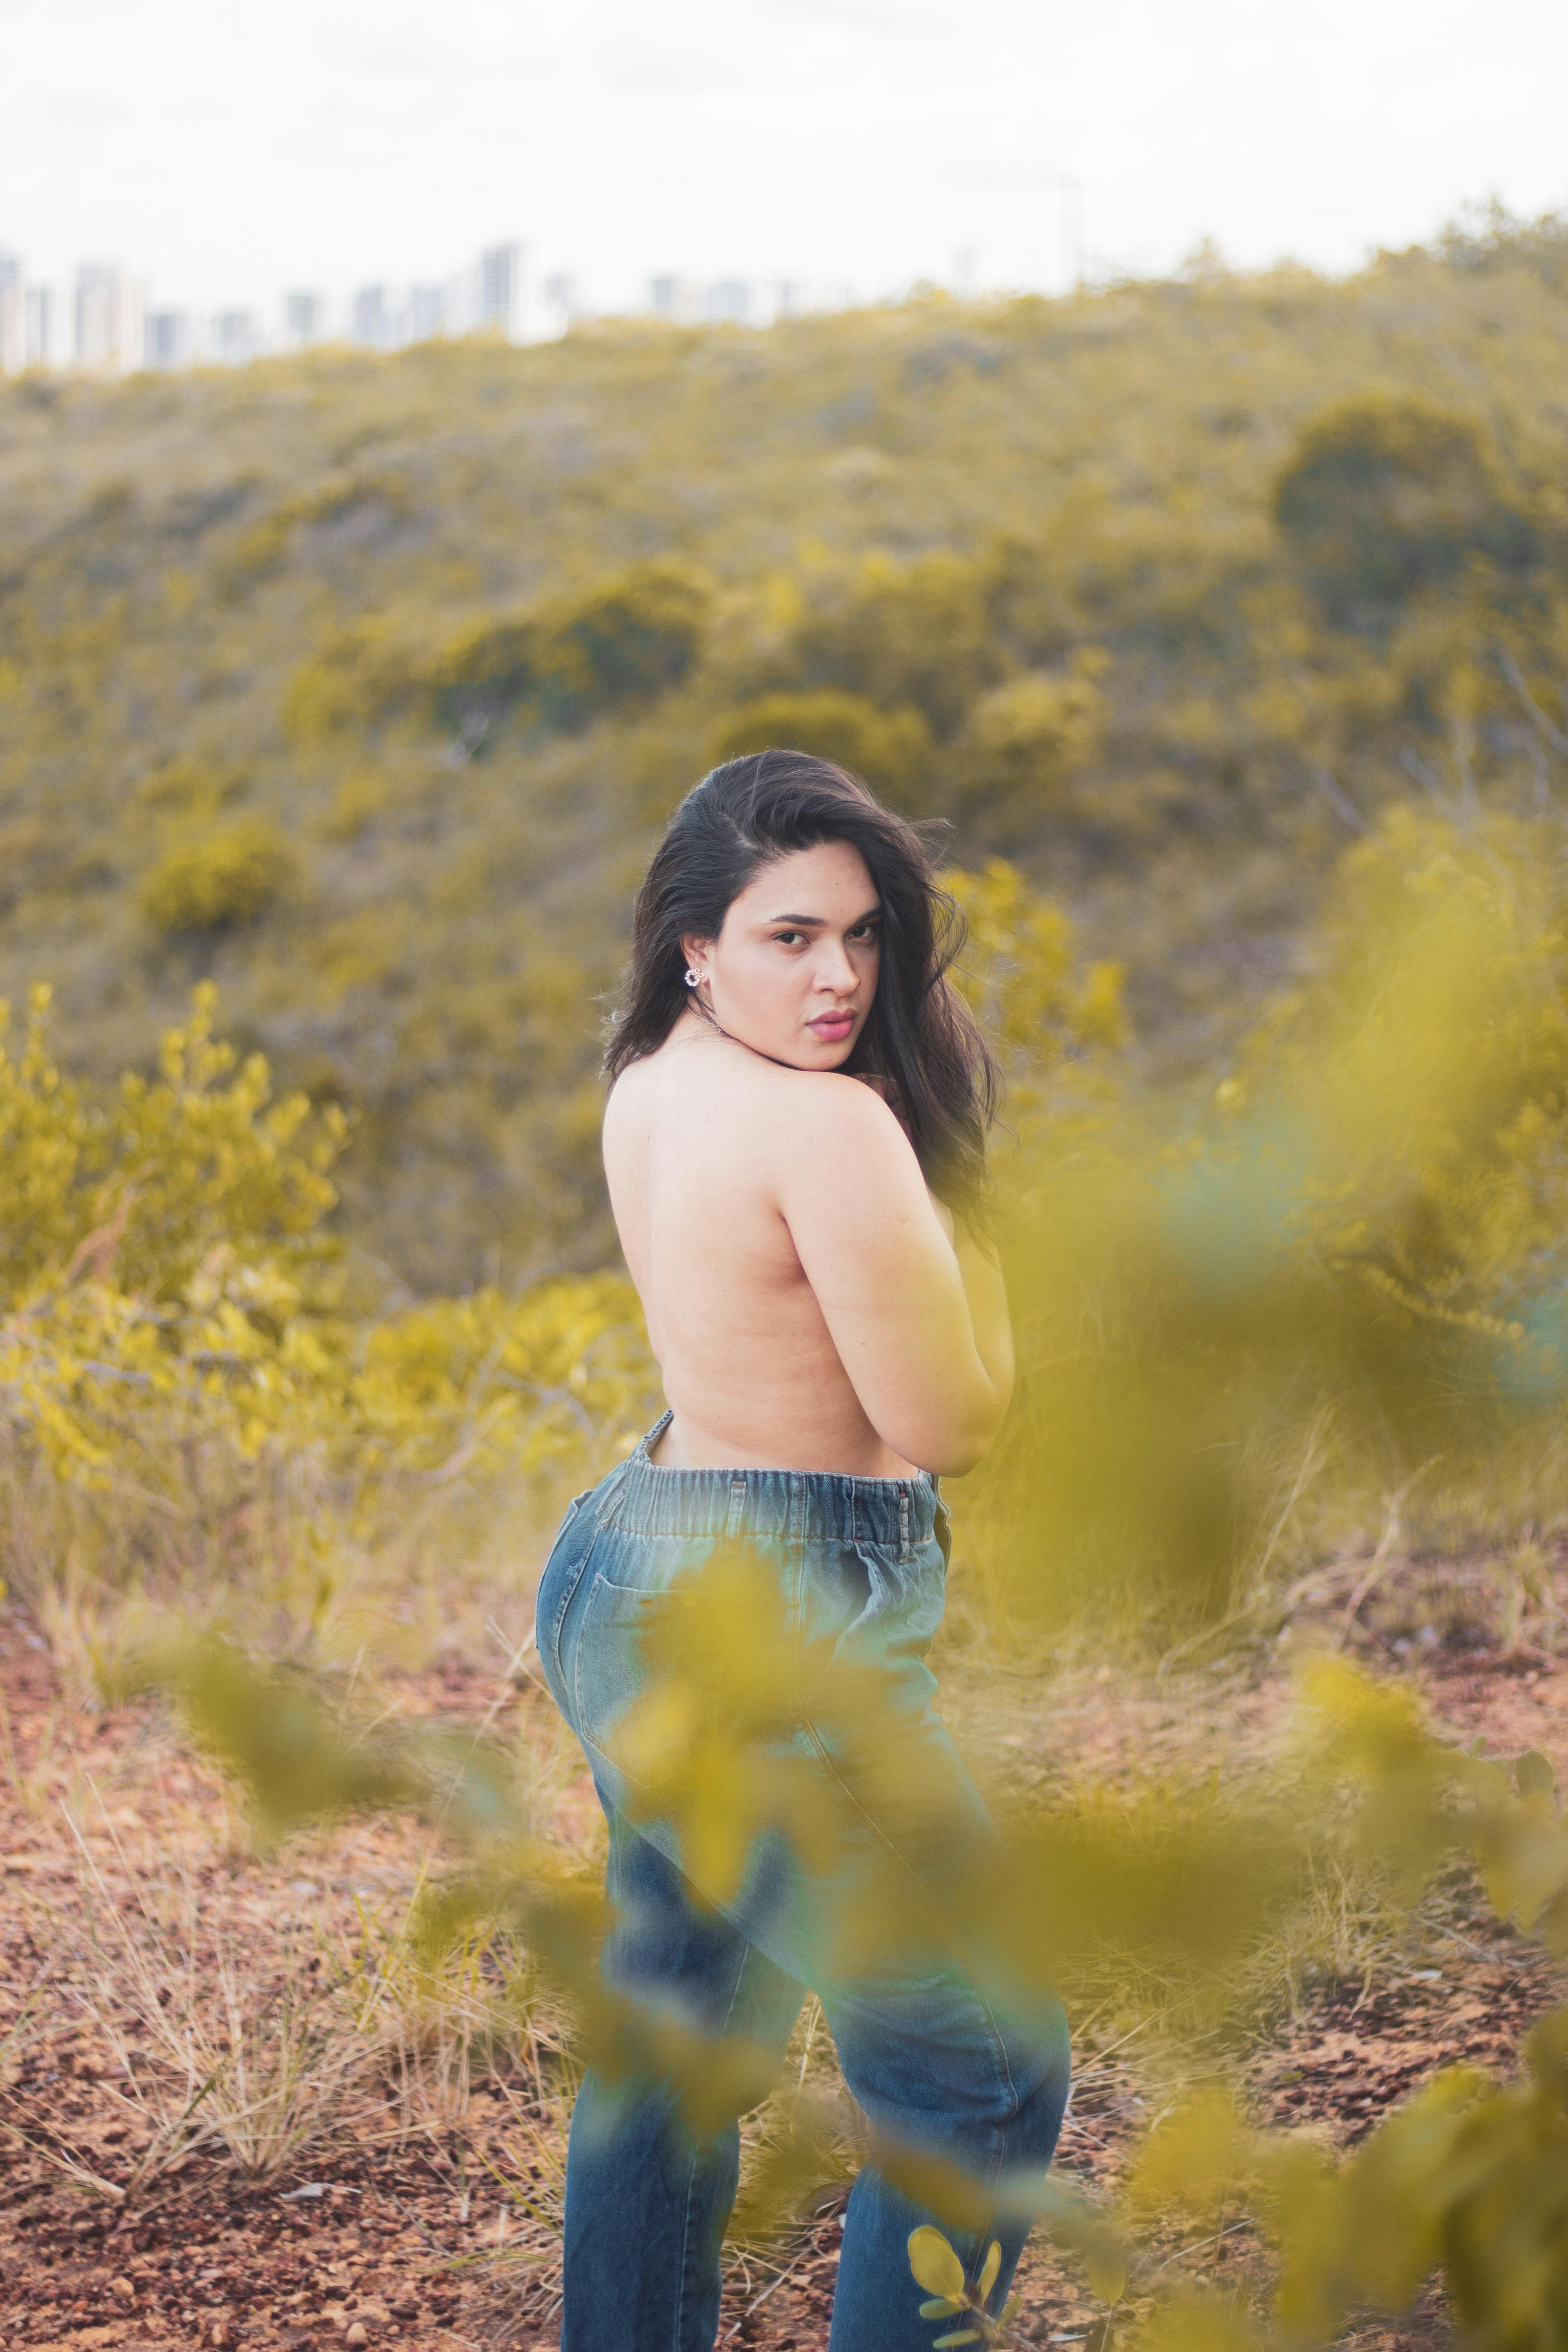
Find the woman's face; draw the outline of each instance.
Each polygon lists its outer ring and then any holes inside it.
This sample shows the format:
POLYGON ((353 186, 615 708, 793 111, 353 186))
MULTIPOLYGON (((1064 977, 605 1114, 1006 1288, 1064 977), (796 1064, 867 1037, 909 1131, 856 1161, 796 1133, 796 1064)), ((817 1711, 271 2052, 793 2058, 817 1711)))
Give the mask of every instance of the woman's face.
POLYGON ((718 940, 682 938, 689 968, 700 975, 700 998, 727 1034, 773 1060, 804 1069, 835 1070, 847 1060, 874 1002, 879 970, 881 914, 876 888, 859 850, 841 841, 826 841, 777 858, 763 866, 729 907, 718 940))

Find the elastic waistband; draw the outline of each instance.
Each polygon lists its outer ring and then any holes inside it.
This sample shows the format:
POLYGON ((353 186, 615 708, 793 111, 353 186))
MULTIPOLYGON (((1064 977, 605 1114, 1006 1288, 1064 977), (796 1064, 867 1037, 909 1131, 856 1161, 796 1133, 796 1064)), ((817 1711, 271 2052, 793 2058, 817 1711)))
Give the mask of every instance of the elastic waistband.
POLYGON ((933 1537, 939 1499, 934 1480, 923 1471, 903 1480, 773 1469, 661 1468, 648 1454, 672 1417, 668 1411, 622 1465, 609 1474, 600 1487, 596 1513, 601 1524, 651 1536, 858 1541, 891 1546, 903 1557, 933 1537))

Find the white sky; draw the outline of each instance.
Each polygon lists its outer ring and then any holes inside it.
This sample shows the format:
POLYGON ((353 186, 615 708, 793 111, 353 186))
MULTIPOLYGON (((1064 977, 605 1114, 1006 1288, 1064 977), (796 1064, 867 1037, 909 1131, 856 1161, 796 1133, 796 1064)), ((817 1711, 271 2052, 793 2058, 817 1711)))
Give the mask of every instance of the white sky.
POLYGON ((38 276, 60 276, 79 258, 124 259, 146 274, 159 301, 273 303, 284 287, 447 276, 483 243, 522 235, 539 268, 575 270, 594 308, 637 302, 651 271, 847 278, 865 296, 952 274, 958 247, 976 247, 982 284, 1059 285, 1064 239, 1051 172, 1082 181, 1090 265, 1162 270, 1207 236, 1248 266, 1289 254, 1331 268, 1352 268, 1371 247, 1425 238, 1464 200, 1493 191, 1526 215, 1568 204, 1568 6, 1561 0, 1313 0, 1310 9, 1271 0, 0 0, 0 242, 38 276))

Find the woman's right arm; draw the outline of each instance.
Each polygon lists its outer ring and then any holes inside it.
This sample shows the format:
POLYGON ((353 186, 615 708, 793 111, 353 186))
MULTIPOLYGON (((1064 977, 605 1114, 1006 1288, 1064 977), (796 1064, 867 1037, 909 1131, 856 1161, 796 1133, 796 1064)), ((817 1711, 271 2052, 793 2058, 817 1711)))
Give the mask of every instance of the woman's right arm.
POLYGON ((941 1475, 962 1475, 981 1460, 1001 1422, 1012 1384, 1011 1348, 1000 1273, 966 1233, 951 1241, 910 1143, 892 1111, 872 1091, 828 1074, 802 1073, 776 1093, 780 1124, 769 1155, 778 1171, 778 1203, 847 1373, 873 1428, 903 1458, 941 1475))

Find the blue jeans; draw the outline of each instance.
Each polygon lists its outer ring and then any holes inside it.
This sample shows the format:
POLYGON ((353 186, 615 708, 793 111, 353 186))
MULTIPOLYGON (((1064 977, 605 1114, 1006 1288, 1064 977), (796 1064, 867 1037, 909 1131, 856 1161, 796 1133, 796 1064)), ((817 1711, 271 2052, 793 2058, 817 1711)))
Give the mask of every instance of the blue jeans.
MULTIPOLYGON (((711 2038, 742 2037, 782 2055, 807 1990, 818 1994, 849 2089, 884 2141, 962 2168, 985 2206, 984 2227, 942 2229, 974 2276, 994 2235, 1004 2256, 989 2307, 998 2311, 1028 2229, 1027 2186, 1050 2163, 1068 2095, 1068 2046, 1060 2006, 983 1985, 933 1940, 847 1966, 826 1921, 847 1872, 825 1881, 763 1840, 741 1888, 718 1908, 698 1896, 681 1872, 676 1830, 647 1814, 613 1753, 616 1724, 645 1685, 637 1628, 648 1601, 728 1546, 747 1546, 778 1574, 791 1625, 852 1663, 871 1664, 889 1703, 915 1731, 945 1790, 942 1826, 925 1838, 908 1814, 855 1818, 865 1866, 908 1872, 937 1902, 954 1864, 954 1823, 970 1869, 994 1837, 982 1802, 931 1705, 937 1686, 923 1658, 942 1616, 949 1532, 934 1483, 769 1471, 665 1470, 651 1463, 647 1441, 569 1510, 543 1573, 537 1609, 539 1652, 554 1696, 585 1751, 609 1824, 608 1890, 616 1923, 603 1948, 605 1981, 617 1995, 711 2038)), ((589 2073, 574 2112, 567 2163, 563 2352, 710 2352, 719 2321, 721 2243, 739 2179, 739 2125, 698 2132, 669 2084, 648 2078, 612 2084, 589 2073)), ((924 2352, 953 2322, 922 2321, 906 2249, 911 2230, 935 2218, 869 2164, 855 2182, 845 2221, 829 2352, 924 2352)), ((798 1744, 833 1778, 833 1727, 802 1720, 798 1744)))

